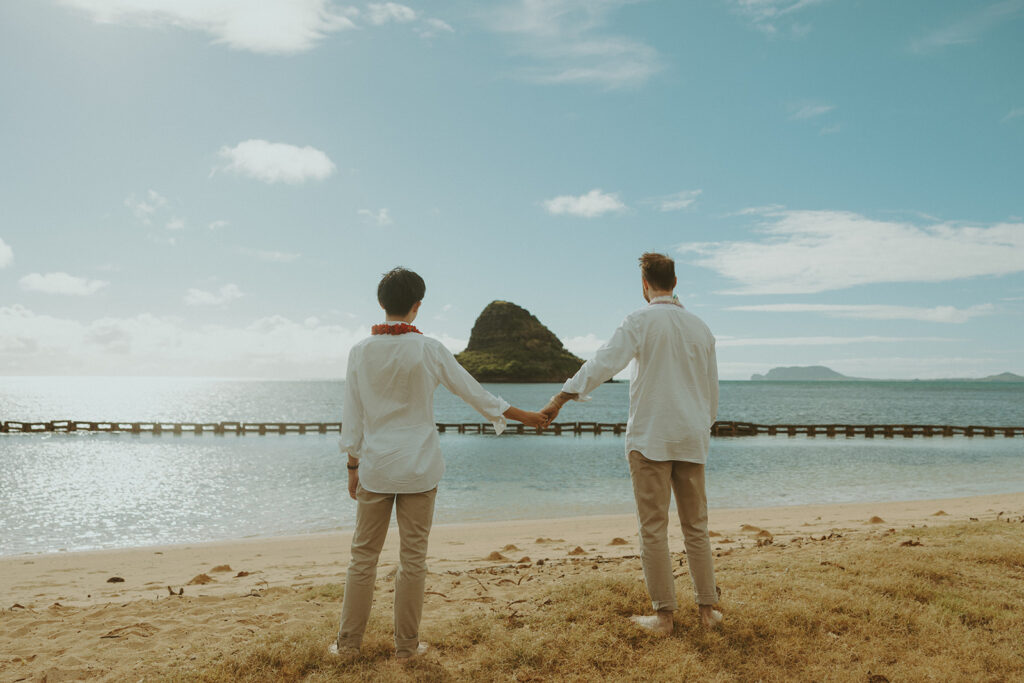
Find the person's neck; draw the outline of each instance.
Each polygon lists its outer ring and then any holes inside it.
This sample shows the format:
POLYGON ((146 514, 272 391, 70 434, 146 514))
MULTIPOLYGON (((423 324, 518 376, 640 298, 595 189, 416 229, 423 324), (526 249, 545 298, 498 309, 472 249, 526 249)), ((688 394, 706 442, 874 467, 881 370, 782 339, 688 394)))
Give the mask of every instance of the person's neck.
POLYGON ((416 316, 409 314, 402 316, 392 315, 388 314, 385 318, 385 322, 403 322, 408 324, 412 324, 416 316))

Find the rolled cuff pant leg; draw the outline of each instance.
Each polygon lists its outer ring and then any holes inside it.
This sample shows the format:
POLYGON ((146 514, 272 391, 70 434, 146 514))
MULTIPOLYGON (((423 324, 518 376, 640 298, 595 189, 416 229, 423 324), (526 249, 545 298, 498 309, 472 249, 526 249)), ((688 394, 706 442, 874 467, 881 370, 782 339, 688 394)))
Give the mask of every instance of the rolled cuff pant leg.
POLYGON ((360 486, 357 491, 357 511, 356 528, 352 539, 350 564, 348 569, 344 593, 341 620, 337 642, 340 648, 359 648, 365 631, 373 599, 378 559, 386 537, 395 495, 368 492, 360 486))
POLYGON ((400 560, 395 586, 394 619, 396 655, 409 656, 416 652, 419 641, 419 629, 424 598, 424 588, 427 569, 426 561, 428 546, 428 538, 432 523, 436 488, 427 492, 412 494, 398 494, 396 498, 396 513, 400 537, 400 560))
POLYGON ((671 462, 657 462, 649 460, 637 451, 631 451, 628 458, 636 503, 640 537, 641 561, 648 591, 655 611, 675 610, 677 606, 668 541, 668 511, 671 494, 671 462))
POLYGON ((693 583, 695 600, 698 605, 715 605, 718 601, 711 546, 708 531, 704 465, 690 462, 672 462, 672 485, 675 495, 677 509, 684 537, 688 567, 693 583))

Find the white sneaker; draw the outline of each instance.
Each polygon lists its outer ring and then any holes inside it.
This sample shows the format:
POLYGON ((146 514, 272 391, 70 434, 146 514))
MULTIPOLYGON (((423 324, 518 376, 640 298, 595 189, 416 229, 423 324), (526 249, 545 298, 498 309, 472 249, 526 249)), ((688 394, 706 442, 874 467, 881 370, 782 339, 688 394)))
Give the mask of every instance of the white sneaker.
POLYGON ((430 649, 430 644, 421 641, 413 653, 405 655, 396 655, 396 659, 407 661, 425 655, 430 649))
POLYGON ((358 649, 350 647, 339 647, 337 640, 335 640, 329 645, 328 652, 328 656, 342 660, 349 660, 355 658, 359 653, 358 649))

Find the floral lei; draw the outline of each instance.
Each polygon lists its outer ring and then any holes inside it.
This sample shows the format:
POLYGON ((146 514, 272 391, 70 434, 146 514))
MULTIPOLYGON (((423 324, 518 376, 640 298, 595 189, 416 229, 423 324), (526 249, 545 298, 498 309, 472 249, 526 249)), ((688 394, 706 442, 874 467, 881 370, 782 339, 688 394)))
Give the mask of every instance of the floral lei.
POLYGON ((423 334, 414 326, 405 322, 393 325, 385 324, 372 325, 372 335, 400 335, 412 332, 412 333, 423 334))

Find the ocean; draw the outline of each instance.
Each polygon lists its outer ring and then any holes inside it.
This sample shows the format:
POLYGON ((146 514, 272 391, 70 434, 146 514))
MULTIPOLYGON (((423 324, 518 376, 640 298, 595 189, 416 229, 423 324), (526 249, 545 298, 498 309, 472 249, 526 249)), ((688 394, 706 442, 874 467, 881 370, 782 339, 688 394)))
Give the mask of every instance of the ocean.
MULTIPOLYGON (((247 436, 91 434, 0 434, 0 555, 183 543, 298 534, 353 528, 355 507, 346 492, 347 474, 333 434, 247 436)), ((891 439, 760 436, 713 439, 707 471, 709 505, 714 508, 939 498, 1024 491, 1024 438, 974 437, 891 439)), ((631 512, 632 497, 622 437, 609 434, 571 436, 442 434, 440 439, 448 468, 438 493, 435 523, 547 518, 631 512)), ((149 378, 4 378, 0 380, 0 420, 37 421, 50 420, 340 422, 343 381, 255 381, 149 378)), ((1024 424, 1024 383, 920 382, 723 382, 719 419, 767 423, 908 423, 1018 426, 1024 424)), ((628 383, 610 383, 597 390, 590 402, 568 404, 558 421, 625 422, 628 404, 628 383)), ((538 409, 559 385, 499 385, 487 387, 518 407, 538 409)), ((482 417, 442 388, 435 396, 435 415, 438 422, 482 422, 482 417)))

